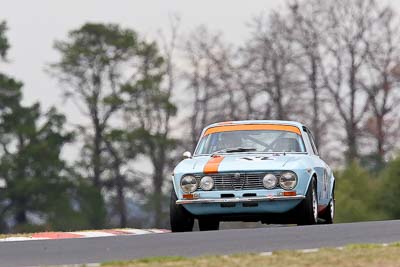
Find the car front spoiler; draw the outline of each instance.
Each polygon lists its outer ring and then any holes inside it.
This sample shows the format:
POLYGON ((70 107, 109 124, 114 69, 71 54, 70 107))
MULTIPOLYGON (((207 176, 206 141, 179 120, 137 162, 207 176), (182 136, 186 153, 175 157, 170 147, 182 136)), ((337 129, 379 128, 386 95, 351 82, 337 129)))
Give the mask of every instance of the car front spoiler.
POLYGON ((202 204, 219 203, 223 204, 224 203, 240 203, 257 202, 274 201, 295 200, 300 200, 305 199, 305 195, 297 195, 295 196, 273 196, 257 197, 253 197, 231 198, 215 198, 193 199, 188 199, 178 200, 177 199, 176 204, 180 205, 181 204, 202 204))

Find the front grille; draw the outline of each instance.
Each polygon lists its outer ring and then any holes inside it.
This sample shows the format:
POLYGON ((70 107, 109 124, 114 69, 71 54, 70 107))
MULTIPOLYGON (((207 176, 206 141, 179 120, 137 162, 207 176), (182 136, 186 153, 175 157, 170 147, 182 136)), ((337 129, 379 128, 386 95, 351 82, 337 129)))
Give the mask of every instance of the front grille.
MULTIPOLYGON (((261 189, 265 189, 262 182, 263 177, 267 174, 266 172, 260 173, 255 173, 249 172, 247 173, 225 173, 211 174, 206 176, 211 176, 214 180, 214 186, 213 190, 221 191, 228 190, 246 190, 261 189)), ((197 174, 195 176, 199 185, 201 178, 205 175, 197 174)), ((272 173, 277 176, 278 180, 280 175, 277 173, 271 172, 267 173, 272 173)), ((202 190, 199 186, 198 191, 202 190)))

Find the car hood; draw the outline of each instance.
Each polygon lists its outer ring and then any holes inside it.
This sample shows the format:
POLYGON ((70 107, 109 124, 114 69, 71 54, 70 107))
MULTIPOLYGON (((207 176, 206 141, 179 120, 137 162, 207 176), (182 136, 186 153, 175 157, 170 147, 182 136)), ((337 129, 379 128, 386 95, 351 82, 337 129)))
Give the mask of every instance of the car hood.
MULTIPOLYGON (((309 155, 303 154, 288 154, 284 155, 282 154, 278 155, 262 154, 233 154, 235 155, 226 154, 217 156, 219 157, 223 157, 218 164, 218 172, 245 171, 279 170, 298 169, 303 166, 303 159, 309 155)), ((213 157, 209 156, 198 156, 193 158, 184 160, 176 167, 176 172, 185 173, 202 173, 205 167, 213 157)))

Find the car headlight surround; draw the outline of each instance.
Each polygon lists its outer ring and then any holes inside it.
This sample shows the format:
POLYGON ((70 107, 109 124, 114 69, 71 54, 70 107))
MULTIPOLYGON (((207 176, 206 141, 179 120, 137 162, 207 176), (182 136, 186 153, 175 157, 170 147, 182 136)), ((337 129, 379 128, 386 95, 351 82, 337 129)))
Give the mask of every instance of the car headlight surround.
POLYGON ((273 174, 266 174, 263 179, 263 186, 267 189, 272 189, 276 187, 278 183, 278 178, 273 174))
POLYGON ((191 193, 197 190, 198 186, 197 179, 192 175, 184 175, 186 176, 182 177, 180 184, 181 188, 184 193, 191 193))
POLYGON ((287 190, 291 190, 295 188, 297 184, 298 180, 297 175, 293 172, 285 172, 281 174, 279 180, 279 184, 281 188, 287 190))
POLYGON ((214 185, 214 179, 210 176, 205 176, 201 178, 200 183, 200 188, 205 191, 209 191, 213 189, 214 185))

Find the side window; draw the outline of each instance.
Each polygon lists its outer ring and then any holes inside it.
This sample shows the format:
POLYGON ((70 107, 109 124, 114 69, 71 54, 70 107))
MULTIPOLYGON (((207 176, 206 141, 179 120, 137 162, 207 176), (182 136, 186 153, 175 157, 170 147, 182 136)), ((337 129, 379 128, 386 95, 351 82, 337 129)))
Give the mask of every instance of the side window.
POLYGON ((315 144, 314 138, 310 130, 306 128, 306 131, 310 141, 313 151, 315 155, 319 155, 315 144))

